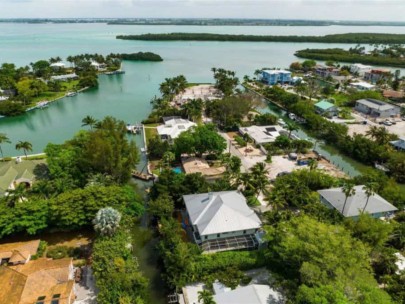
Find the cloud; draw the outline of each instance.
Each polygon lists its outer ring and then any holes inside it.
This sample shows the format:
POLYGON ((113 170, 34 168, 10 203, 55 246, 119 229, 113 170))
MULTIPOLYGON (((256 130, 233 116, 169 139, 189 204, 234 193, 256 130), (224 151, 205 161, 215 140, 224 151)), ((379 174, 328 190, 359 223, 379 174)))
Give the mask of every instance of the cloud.
POLYGON ((322 19, 345 20, 373 20, 402 21, 405 8, 405 0, 400 0, 0 0, 0 18, 9 18, 28 17, 35 18, 92 17, 96 18, 107 17, 115 18, 124 17, 178 17, 207 18, 211 17, 220 18, 257 18, 280 19, 322 19))

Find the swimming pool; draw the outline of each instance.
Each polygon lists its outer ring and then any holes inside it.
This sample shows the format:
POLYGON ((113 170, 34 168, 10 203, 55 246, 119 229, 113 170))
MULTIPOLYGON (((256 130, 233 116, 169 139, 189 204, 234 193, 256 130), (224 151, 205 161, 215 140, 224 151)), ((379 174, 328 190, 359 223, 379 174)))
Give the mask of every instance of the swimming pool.
POLYGON ((181 167, 175 167, 171 170, 177 174, 179 174, 183 172, 181 167))

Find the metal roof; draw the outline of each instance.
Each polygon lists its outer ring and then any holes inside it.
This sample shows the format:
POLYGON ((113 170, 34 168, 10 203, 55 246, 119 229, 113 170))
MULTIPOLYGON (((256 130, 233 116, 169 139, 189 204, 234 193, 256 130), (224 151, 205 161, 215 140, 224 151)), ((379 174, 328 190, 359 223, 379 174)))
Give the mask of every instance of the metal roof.
POLYGON ((240 127, 239 131, 243 134, 247 133, 252 139, 254 139, 257 144, 267 143, 272 142, 274 142, 277 137, 280 136, 280 132, 282 132, 283 128, 279 126, 275 125, 269 126, 260 126, 252 125, 254 126, 246 127, 240 127))
POLYGON ((399 149, 405 150, 405 137, 400 137, 399 139, 394 141, 390 141, 390 144, 399 149))
POLYGON ((168 135, 173 139, 178 137, 182 132, 186 131, 192 127, 197 125, 195 123, 185 119, 177 118, 171 118, 173 119, 165 120, 164 123, 166 124, 157 127, 157 131, 159 135, 168 135))
POLYGON ((252 284, 244 287, 239 287, 234 290, 221 292, 215 295, 214 294, 214 299, 217 304, 275 304, 284 303, 285 301, 280 293, 272 289, 267 285, 252 284))
MULTIPOLYGON (((346 197, 341 188, 335 188, 323 190, 319 190, 318 193, 327 201, 338 211, 346 217, 352 217, 360 215, 364 208, 366 204, 367 200, 367 196, 364 189, 363 190, 364 185, 354 186, 355 192, 353 196, 348 197, 344 211, 342 212, 346 197)), ((399 210, 379 195, 377 194, 372 195, 374 196, 370 196, 365 212, 372 214, 384 212, 389 212, 399 210)))
POLYGON ((261 228, 261 222, 260 220, 253 210, 248 207, 245 197, 236 191, 225 191, 223 192, 206 193, 200 194, 184 195, 183 197, 192 225, 196 225, 200 235, 206 235, 245 230, 261 228))
POLYGON ((315 107, 319 108, 326 111, 327 110, 331 108, 335 107, 335 105, 331 103, 326 100, 321 100, 321 101, 315 104, 315 107))
POLYGON ((358 100, 355 102, 366 106, 369 108, 381 111, 385 111, 388 110, 395 108, 395 106, 389 104, 382 101, 377 100, 373 99, 360 99, 362 100, 358 100))

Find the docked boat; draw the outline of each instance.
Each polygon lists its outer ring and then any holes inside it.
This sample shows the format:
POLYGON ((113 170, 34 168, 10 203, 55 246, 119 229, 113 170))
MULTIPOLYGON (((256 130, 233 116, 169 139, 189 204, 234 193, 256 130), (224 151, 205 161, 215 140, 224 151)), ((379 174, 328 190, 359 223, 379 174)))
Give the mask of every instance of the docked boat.
POLYGON ((77 95, 77 92, 67 92, 66 97, 72 97, 77 95))
POLYGON ((36 107, 37 108, 41 108, 39 109, 45 108, 49 106, 49 101, 42 101, 38 103, 36 107))
POLYGON ((288 116, 291 120, 295 120, 296 119, 296 115, 293 113, 289 113, 288 116))
POLYGON ((127 124, 126 128, 128 133, 135 134, 139 134, 141 132, 142 126, 143 125, 137 125, 137 124, 135 125, 127 124))

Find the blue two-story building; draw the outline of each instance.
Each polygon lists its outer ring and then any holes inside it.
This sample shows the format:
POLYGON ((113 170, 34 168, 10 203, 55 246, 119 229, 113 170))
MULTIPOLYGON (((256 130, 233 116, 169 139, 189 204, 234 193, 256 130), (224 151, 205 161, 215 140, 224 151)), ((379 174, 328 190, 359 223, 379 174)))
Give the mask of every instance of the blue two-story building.
POLYGON ((291 72, 286 70, 279 70, 273 69, 275 70, 262 70, 260 75, 259 77, 262 82, 268 84, 268 85, 283 84, 290 84, 292 80, 291 76, 291 72))

